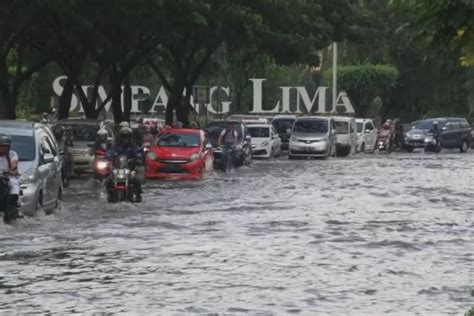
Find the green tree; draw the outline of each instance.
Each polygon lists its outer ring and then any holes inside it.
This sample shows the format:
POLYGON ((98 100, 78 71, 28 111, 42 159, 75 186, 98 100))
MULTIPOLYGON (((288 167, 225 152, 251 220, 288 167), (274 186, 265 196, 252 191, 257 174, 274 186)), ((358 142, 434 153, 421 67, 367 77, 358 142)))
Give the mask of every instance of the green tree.
MULTIPOLYGON (((395 86, 399 74, 396 68, 392 65, 361 64, 361 65, 342 66, 337 69, 338 82, 338 88, 346 92, 352 101, 354 105, 357 115, 365 117, 369 110, 370 106, 376 97, 380 97, 383 101, 387 99, 391 90, 395 86)), ((331 74, 329 73, 325 76, 329 79, 331 78, 331 74)))
POLYGON ((152 66, 165 85, 171 92, 167 108, 166 119, 171 122, 175 110, 179 120, 186 122, 190 110, 189 101, 192 87, 204 72, 212 57, 225 42, 229 54, 236 52, 246 60, 247 52, 256 52, 268 56, 278 64, 292 64, 307 61, 316 50, 326 46, 333 40, 343 38, 352 13, 350 2, 346 0, 328 1, 305 0, 289 1, 271 1, 267 0, 253 1, 208 0, 192 1, 178 0, 165 3, 165 13, 168 32, 160 35, 165 35, 160 42, 157 53, 159 57, 152 66), (168 68, 162 66, 162 63, 173 66, 168 68), (183 101, 183 90, 188 91, 183 101), (174 14, 179 9, 180 15, 174 14), (169 73, 164 72, 168 69, 169 73))
POLYGON ((50 56, 45 56, 41 54, 37 48, 42 46, 47 37, 47 33, 41 21, 44 17, 37 14, 41 8, 39 0, 19 0, 15 1, 1 0, 0 3, 0 119, 16 119, 16 108, 21 86, 36 72, 51 60, 50 56))
POLYGON ((418 37, 428 38, 434 48, 444 50, 449 49, 458 55, 462 64, 466 66, 470 65, 474 66, 474 2, 466 0, 393 0, 393 4, 401 11, 414 17, 413 25, 420 31, 418 37))

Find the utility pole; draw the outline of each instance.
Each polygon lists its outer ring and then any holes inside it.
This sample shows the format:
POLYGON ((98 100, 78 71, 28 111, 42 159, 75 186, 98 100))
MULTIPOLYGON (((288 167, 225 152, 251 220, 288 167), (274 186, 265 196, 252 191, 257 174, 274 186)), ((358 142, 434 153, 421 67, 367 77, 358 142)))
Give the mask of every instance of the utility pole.
POLYGON ((336 109, 337 95, 337 67, 338 63, 337 44, 335 41, 333 44, 333 82, 332 101, 333 109, 336 109))

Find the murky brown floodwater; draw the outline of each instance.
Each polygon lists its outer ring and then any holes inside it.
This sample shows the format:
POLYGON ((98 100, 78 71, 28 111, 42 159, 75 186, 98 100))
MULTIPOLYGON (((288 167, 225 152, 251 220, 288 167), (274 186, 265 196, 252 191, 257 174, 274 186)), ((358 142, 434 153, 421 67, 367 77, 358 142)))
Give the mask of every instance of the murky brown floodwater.
POLYGON ((67 193, 63 207, 53 215, 23 220, 12 226, 0 225, 0 313, 40 313, 67 314, 71 313, 176 314, 234 314, 245 313, 265 315, 290 313, 308 315, 320 315, 443 314, 463 315, 474 302, 469 290, 474 284, 474 154, 463 155, 453 152, 439 155, 409 154, 386 156, 358 156, 354 158, 323 161, 261 161, 227 176, 217 173, 202 182, 185 182, 147 183, 144 205, 108 205, 91 182, 77 181, 67 193))

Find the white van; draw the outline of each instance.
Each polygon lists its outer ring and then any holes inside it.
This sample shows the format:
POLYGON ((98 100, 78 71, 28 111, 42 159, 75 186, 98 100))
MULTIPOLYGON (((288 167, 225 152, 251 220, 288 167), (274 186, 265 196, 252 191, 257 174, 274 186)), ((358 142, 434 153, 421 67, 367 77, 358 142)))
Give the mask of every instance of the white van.
POLYGON ((365 119, 359 118, 361 119, 356 119, 358 138, 358 151, 365 153, 370 153, 374 151, 376 147, 378 133, 373 120, 371 119, 365 119))
POLYGON ((335 122, 337 133, 337 142, 338 146, 347 146, 349 150, 348 149, 348 154, 355 154, 357 151, 357 142, 358 138, 357 134, 356 121, 353 117, 339 117, 337 116, 333 118, 335 122))

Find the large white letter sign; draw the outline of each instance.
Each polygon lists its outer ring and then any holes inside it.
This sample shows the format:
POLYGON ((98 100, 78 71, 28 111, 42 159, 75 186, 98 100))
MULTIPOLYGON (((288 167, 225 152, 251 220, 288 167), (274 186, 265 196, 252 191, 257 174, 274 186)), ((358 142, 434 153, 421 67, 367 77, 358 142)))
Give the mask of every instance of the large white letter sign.
POLYGON ((354 114, 356 112, 355 111, 348 96, 347 96, 346 92, 340 92, 336 101, 335 109, 334 107, 332 110, 334 112, 338 111, 337 110, 337 107, 344 107, 345 109, 344 113, 350 114, 354 114))
POLYGON ((159 91, 149 112, 150 113, 152 114, 157 113, 156 107, 162 107, 164 112, 164 109, 165 111, 168 101, 168 97, 165 90, 163 86, 162 86, 159 91))
POLYGON ((265 79, 250 79, 251 82, 252 80, 253 86, 253 109, 250 113, 256 114, 257 113, 278 113, 279 107, 279 103, 271 110, 263 110, 263 82, 267 80, 265 79))
MULTIPOLYGON (((53 90, 56 94, 57 96, 61 96, 62 93, 64 89, 61 83, 62 80, 66 80, 68 78, 65 76, 58 76, 53 82, 53 90)), ((70 111, 75 111, 79 104, 78 98, 73 93, 71 101, 70 111)))
POLYGON ((302 100, 307 113, 311 113, 317 98, 319 97, 318 108, 317 113, 322 113, 326 112, 325 106, 326 104, 326 93, 327 87, 319 87, 316 91, 314 96, 312 100, 311 100, 305 87, 296 87, 297 91, 297 112, 300 113, 302 112, 300 106, 302 100))

